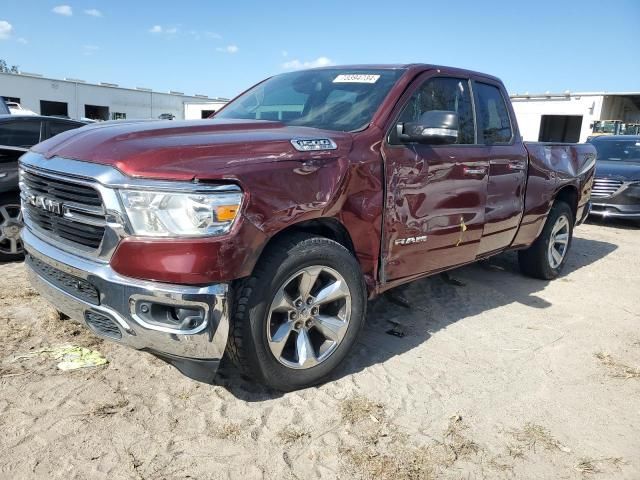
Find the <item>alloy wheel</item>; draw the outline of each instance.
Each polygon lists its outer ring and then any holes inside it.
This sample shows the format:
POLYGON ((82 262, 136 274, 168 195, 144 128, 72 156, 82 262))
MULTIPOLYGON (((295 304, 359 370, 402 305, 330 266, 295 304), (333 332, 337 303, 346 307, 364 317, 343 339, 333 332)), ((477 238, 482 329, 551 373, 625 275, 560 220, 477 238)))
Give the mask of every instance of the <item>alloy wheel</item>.
POLYGON ((348 286, 342 275, 332 268, 324 266, 310 266, 300 270, 288 278, 278 290, 271 304, 267 318, 267 339, 271 352, 279 362, 287 367, 295 369, 307 369, 322 363, 334 353, 344 338, 348 328, 351 314, 351 294, 348 286))
POLYGON ((22 255, 24 250, 20 234, 23 227, 23 219, 20 204, 6 204, 0 206, 0 253, 8 255, 22 255))
POLYGON ((565 215, 561 215, 556 221, 552 229, 548 250, 548 260, 551 268, 555 269, 560 266, 566 254, 568 248, 570 231, 569 220, 565 215))

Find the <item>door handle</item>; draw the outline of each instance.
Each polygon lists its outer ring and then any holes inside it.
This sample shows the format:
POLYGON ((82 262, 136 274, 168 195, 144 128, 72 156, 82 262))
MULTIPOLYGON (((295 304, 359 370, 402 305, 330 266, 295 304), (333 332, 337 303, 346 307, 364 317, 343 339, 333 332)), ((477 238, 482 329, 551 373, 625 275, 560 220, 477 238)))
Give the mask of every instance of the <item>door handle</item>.
POLYGON ((477 175, 485 175, 487 171, 486 167, 472 167, 464 166, 463 169, 463 173, 466 175, 472 176, 477 175))
POLYGON ((526 169, 526 163, 524 162, 513 161, 508 163, 508 169, 514 171, 522 171, 526 169))

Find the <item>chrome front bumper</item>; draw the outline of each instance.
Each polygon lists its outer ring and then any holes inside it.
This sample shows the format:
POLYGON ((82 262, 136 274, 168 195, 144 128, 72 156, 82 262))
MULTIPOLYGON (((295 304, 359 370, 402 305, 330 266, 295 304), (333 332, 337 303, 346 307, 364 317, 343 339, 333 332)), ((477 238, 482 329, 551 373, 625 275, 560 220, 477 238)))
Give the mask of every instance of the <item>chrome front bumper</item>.
POLYGON ((108 264, 93 262, 65 252, 50 245, 25 227, 22 235, 27 256, 26 261, 28 276, 34 288, 58 310, 72 318, 84 323, 99 336, 141 350, 151 351, 168 360, 181 370, 182 361, 198 361, 215 367, 222 357, 226 346, 229 327, 228 298, 230 287, 226 284, 216 284, 204 287, 174 285, 138 280, 121 276, 112 270, 108 264), (135 305, 141 298, 152 304, 166 305, 189 309, 199 309, 204 319, 193 328, 180 328, 144 321, 135 305), (92 323, 90 318, 102 318, 108 325, 107 334, 92 323), (89 284, 98 294, 93 298, 82 294, 89 284), (56 285, 54 280, 62 276, 64 282, 56 285), (75 293, 73 281, 74 276, 78 281, 75 293), (55 272, 48 276, 42 271, 55 272))

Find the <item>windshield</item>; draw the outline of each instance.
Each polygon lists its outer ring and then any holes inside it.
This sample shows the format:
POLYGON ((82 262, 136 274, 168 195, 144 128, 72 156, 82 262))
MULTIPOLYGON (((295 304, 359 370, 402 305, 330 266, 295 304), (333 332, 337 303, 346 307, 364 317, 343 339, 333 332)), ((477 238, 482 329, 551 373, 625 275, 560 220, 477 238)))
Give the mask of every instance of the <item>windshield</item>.
POLYGON ((237 119, 274 120, 290 125, 301 126, 340 131, 353 131, 361 129, 368 125, 379 106, 393 85, 402 74, 403 70, 365 70, 323 69, 289 73, 273 77, 256 86, 232 102, 214 117, 218 118, 237 119))
POLYGON ((635 140, 602 140, 593 142, 593 146, 596 147, 598 154, 598 160, 615 160, 640 162, 640 137, 635 140))
POLYGON ((597 159, 600 160, 623 161, 640 161, 640 138, 633 140, 614 140, 594 141, 593 144, 597 151, 597 159))

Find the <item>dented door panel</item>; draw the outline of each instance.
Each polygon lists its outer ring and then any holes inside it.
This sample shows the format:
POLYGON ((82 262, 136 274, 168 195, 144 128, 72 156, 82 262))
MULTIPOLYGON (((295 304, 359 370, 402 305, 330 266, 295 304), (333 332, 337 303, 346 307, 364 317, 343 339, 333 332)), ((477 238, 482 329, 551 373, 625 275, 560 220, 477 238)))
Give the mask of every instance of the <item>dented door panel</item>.
POLYGON ((383 146, 387 191, 385 205, 385 235, 383 249, 385 276, 388 281, 434 271, 473 260, 477 253, 483 230, 488 166, 487 149, 482 146, 432 146, 415 144, 403 146, 383 146), (424 240, 412 242, 411 240, 427 236, 424 240))

